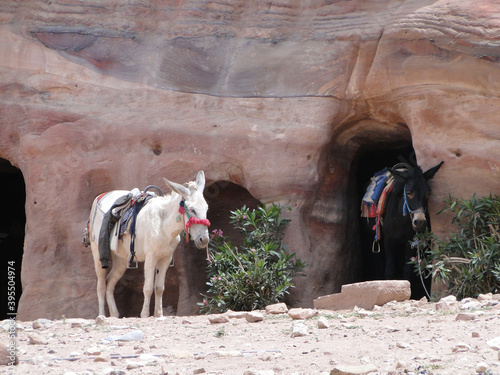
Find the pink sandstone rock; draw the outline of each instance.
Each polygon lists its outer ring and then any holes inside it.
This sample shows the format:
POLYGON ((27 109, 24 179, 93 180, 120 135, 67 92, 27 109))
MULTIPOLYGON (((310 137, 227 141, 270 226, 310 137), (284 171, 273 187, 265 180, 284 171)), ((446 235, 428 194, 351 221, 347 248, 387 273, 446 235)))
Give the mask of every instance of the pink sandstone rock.
POLYGON ((364 309, 371 310, 376 305, 381 306, 390 301, 401 301, 408 300, 411 293, 410 284, 407 280, 379 280, 343 285, 340 293, 318 297, 314 302, 315 309, 338 310, 347 310, 352 309, 356 306, 364 309))
MULTIPOLYGON (((26 227, 21 275, 23 287, 18 313, 19 319, 74 317, 95 318, 98 312, 91 252, 80 245, 93 197, 108 190, 162 185, 162 177, 184 183, 202 169, 207 176, 213 228, 228 227, 227 213, 246 204, 278 202, 291 208, 286 239, 289 250, 308 263, 307 276, 297 278, 288 306, 312 307, 314 298, 340 291, 341 286, 362 279, 360 265, 364 256, 358 240, 359 199, 354 174, 365 167, 358 162, 365 152, 412 145, 419 163, 425 170, 442 160, 446 162, 432 182, 433 193, 429 209, 434 233, 445 237, 453 228, 447 215, 436 215, 448 194, 459 197, 500 193, 500 128, 498 117, 500 90, 498 49, 500 30, 497 0, 405 0, 313 2, 264 2, 187 0, 183 2, 124 2, 112 0, 94 7, 78 2, 5 1, 0 10, 0 155, 21 170, 26 184, 26 227)), ((167 273, 165 307, 180 315, 196 313, 206 288, 205 253, 182 243, 175 254, 175 266, 167 273)), ((116 288, 118 308, 126 316, 137 316, 142 302, 142 269, 127 272, 116 288)))

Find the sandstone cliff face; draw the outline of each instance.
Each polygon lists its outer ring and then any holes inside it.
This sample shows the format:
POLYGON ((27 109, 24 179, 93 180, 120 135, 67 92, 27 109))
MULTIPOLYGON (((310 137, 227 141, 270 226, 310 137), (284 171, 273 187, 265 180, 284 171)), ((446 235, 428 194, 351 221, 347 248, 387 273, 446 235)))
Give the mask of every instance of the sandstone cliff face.
MULTIPOLYGON (((287 239, 288 247, 309 264, 306 277, 298 280, 292 303, 310 307, 315 297, 340 291, 341 285, 359 279, 361 251, 357 239, 359 171, 367 157, 413 145, 418 162, 424 170, 444 159, 445 165, 434 178, 431 205, 433 229, 443 235, 450 230, 448 217, 434 215, 445 196, 500 193, 500 128, 495 109, 499 107, 500 79, 498 48, 500 41, 499 5, 494 0, 398 1, 208 1, 74 1, 47 2, 29 1, 4 1, 0 15, 0 156, 22 170, 26 185, 26 232, 22 273, 23 291, 19 308, 20 319, 67 316, 93 317, 97 312, 93 264, 90 251, 79 244, 93 198, 105 190, 161 185, 163 176, 178 182, 190 181, 201 168, 206 172, 211 203, 225 212, 245 202, 278 202, 292 208, 287 239)), ((166 304, 181 314, 194 312, 204 286, 204 254, 184 245, 176 252, 176 267, 168 273, 166 304)), ((126 300, 133 296, 140 307, 142 274, 127 274, 119 292, 125 314, 137 314, 126 300)), ((224 225, 223 215, 218 215, 213 227, 224 225)))

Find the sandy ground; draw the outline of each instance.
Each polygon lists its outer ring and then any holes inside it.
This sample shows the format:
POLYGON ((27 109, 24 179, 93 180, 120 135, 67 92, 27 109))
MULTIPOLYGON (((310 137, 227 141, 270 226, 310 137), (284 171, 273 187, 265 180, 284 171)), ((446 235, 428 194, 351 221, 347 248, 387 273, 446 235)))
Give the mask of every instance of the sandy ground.
MULTIPOLYGON (((226 323, 213 323, 209 321, 217 316, 202 316, 150 318, 107 318, 103 321, 78 319, 40 320, 33 322, 18 322, 18 345, 20 362, 18 366, 0 366, 0 374, 40 375, 45 374, 213 374, 318 374, 341 373, 398 374, 500 374, 500 357, 491 340, 500 340, 500 305, 496 299, 485 301, 472 300, 445 306, 419 301, 391 302, 370 312, 358 309, 340 312, 316 311, 317 315, 305 320, 294 320, 287 314, 268 314, 262 311, 263 321, 249 323, 246 318, 225 314, 226 323), (308 328, 302 334, 293 332, 303 324, 308 328)), ((7 336, 8 322, 4 321, 0 324, 3 340, 7 336)))

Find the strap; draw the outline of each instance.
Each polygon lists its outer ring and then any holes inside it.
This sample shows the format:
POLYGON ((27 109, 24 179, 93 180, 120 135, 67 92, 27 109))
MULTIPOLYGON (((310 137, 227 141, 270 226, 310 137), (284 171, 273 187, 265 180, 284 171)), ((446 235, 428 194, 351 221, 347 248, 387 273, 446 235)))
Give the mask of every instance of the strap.
POLYGON ((410 213, 412 212, 407 200, 406 184, 405 182, 404 189, 404 197, 403 212, 403 216, 406 216, 410 211, 410 213))
POLYGON ((139 212, 143 207, 152 197, 151 195, 146 193, 142 193, 137 199, 138 200, 132 203, 133 207, 133 212, 131 220, 130 231, 131 240, 130 247, 130 254, 128 264, 128 268, 137 268, 137 260, 135 260, 135 248, 136 226, 136 219, 139 212))
POLYGON ((134 207, 132 218, 130 230, 131 239, 130 248, 130 254, 129 258, 128 267, 133 267, 134 263, 135 255, 135 249, 136 225, 136 221, 137 215, 140 210, 142 207, 144 201, 140 202, 135 202, 134 207))
POLYGON ((153 185, 151 185, 147 186, 144 190, 144 192, 147 192, 149 190, 156 190, 159 196, 163 196, 163 193, 161 189, 157 186, 153 185))
POLYGON ((189 228, 193 225, 199 224, 204 225, 208 227, 211 225, 209 220, 207 219, 201 219, 194 217, 192 217, 186 212, 185 207, 185 203, 184 199, 182 199, 179 205, 179 212, 183 217, 184 226, 185 230, 186 242, 187 244, 189 241, 189 228), (188 217, 188 221, 186 223, 185 217, 187 216, 188 217))

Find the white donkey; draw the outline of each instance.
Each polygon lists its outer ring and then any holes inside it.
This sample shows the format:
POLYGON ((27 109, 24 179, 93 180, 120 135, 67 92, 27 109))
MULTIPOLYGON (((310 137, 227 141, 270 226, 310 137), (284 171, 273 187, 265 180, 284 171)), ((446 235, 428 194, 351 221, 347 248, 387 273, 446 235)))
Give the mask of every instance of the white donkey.
MULTIPOLYGON (((208 207, 203 195, 205 183, 205 174, 201 171, 197 173, 196 182, 190 181, 185 186, 163 179, 173 192, 169 195, 152 197, 139 212, 136 219, 135 235, 135 251, 136 259, 140 262, 144 262, 144 301, 141 313, 141 318, 150 317, 150 300, 154 287, 155 295, 155 303, 154 314, 157 318, 163 315, 162 302, 166 272, 170 264, 174 252, 180 240, 180 235, 185 228, 187 240, 191 236, 198 248, 203 248, 208 246, 209 239, 208 228, 210 224, 206 218, 208 207)), ((118 242, 116 251, 111 251, 112 267, 106 279, 106 270, 101 267, 98 243, 100 228, 94 228, 94 213, 97 208, 98 196, 93 203, 89 224, 89 237, 94 260, 97 277, 97 292, 99 308, 99 315, 105 315, 105 300, 107 299, 110 315, 114 317, 120 317, 114 298, 114 291, 116 284, 125 272, 130 254, 131 235, 127 231, 118 242)))

